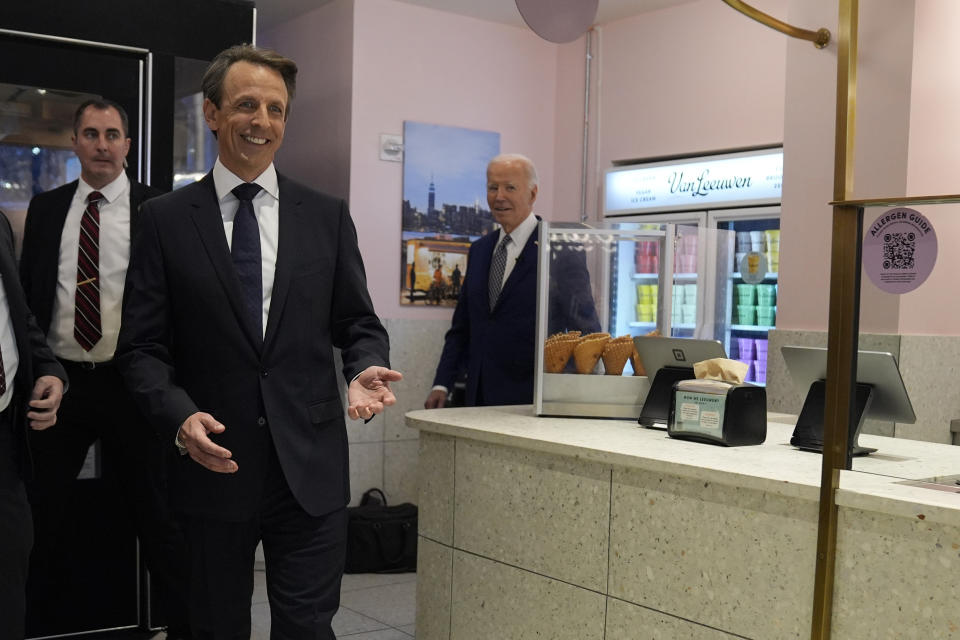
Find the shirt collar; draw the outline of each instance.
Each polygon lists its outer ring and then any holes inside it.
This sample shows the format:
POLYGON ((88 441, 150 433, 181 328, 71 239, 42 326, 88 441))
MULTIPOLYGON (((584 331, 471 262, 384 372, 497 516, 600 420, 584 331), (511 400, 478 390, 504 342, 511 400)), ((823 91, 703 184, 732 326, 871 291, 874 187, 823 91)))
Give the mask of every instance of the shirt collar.
POLYGON ((125 172, 121 171, 117 178, 100 189, 95 189, 83 180, 83 177, 79 178, 77 190, 75 196, 86 202, 88 195, 95 191, 100 192, 108 203, 112 203, 122 195, 126 191, 129 186, 129 179, 125 172))
MULTIPOLYGON (((245 182, 224 166, 218 156, 212 172, 218 201, 222 202, 229 197, 233 198, 232 189, 245 182)), ((274 199, 279 200, 278 178, 273 162, 258 176, 252 181, 258 184, 263 191, 271 195, 274 199)))
MULTIPOLYGON (((522 249, 526 244, 530 236, 536 228, 538 221, 535 215, 532 212, 509 234, 514 245, 522 249)), ((498 242, 500 242, 505 234, 501 227, 498 242)))

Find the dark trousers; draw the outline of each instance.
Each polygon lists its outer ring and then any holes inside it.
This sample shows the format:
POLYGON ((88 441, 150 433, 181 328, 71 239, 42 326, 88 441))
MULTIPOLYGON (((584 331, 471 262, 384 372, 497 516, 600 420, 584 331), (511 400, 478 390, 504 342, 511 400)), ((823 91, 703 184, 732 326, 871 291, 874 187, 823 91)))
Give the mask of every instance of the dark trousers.
POLYGON ((251 634, 251 606, 255 552, 258 542, 262 540, 265 559, 267 588, 271 614, 271 640, 335 640, 331 622, 339 607, 340 585, 345 561, 346 541, 346 508, 319 516, 311 516, 302 509, 290 490, 271 444, 271 459, 258 512, 253 518, 237 523, 190 516, 184 519, 190 567, 190 623, 195 638, 207 640, 248 640, 251 634))
POLYGON ((9 419, 9 411, 3 411, 0 415, 0 639, 21 640, 24 636, 25 589, 30 551, 33 537, 33 529, 29 505, 16 461, 13 435, 9 419))
POLYGON ((69 512, 79 473, 91 444, 100 439, 103 453, 102 477, 118 490, 120 504, 129 516, 139 539, 141 552, 154 579, 162 616, 171 629, 184 634, 187 620, 185 596, 187 585, 183 537, 171 516, 167 494, 164 455, 176 455, 173 443, 163 446, 155 432, 148 426, 125 389, 117 370, 111 365, 88 369, 73 363, 63 362, 71 382, 60 406, 57 423, 45 431, 30 431, 30 441, 35 463, 35 476, 27 488, 33 512, 36 541, 30 568, 39 575, 55 576, 70 559, 62 554, 70 545, 60 538, 64 529, 64 514, 69 512))

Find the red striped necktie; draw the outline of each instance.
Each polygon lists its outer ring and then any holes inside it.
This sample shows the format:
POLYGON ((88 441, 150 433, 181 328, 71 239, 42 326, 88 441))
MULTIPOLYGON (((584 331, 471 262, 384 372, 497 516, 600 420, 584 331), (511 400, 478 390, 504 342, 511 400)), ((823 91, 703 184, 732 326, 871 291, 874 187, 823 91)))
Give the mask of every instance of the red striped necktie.
POLYGON ((74 337, 85 351, 90 351, 102 337, 99 268, 99 235, 100 225, 99 202, 105 198, 99 191, 92 191, 87 198, 87 205, 82 215, 80 228, 75 301, 75 316, 74 337))

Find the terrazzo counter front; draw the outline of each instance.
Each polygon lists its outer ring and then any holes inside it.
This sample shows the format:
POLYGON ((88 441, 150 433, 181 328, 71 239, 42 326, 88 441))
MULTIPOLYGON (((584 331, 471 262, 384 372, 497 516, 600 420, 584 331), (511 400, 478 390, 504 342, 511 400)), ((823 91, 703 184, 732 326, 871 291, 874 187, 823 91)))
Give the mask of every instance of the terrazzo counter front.
MULTIPOLYGON (((633 639, 806 638, 810 635, 821 456, 795 450, 789 444, 791 416, 770 414, 767 441, 760 446, 728 448, 672 439, 664 432, 639 428, 634 421, 535 417, 530 406, 411 411, 406 424, 420 430, 417 639, 633 639)), ((926 478, 960 472, 960 448, 862 435, 861 442, 881 451, 856 463, 872 473, 844 473, 837 499, 840 508, 833 638, 959 638, 960 613, 955 616, 960 559, 960 495, 900 484, 900 477, 926 478)))

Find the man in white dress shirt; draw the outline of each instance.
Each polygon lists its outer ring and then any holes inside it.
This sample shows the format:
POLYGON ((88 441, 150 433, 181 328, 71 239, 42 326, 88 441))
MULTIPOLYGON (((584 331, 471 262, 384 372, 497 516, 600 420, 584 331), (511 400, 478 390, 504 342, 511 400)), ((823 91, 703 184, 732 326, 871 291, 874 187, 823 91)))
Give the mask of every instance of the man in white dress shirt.
POLYGON ((346 506, 350 498, 346 426, 332 347, 341 348, 349 418, 368 419, 396 401, 388 383, 401 379, 401 373, 388 369, 389 341, 370 301, 356 233, 345 202, 295 182, 276 170, 273 159, 282 142, 298 69, 293 61, 272 51, 241 44, 217 54, 202 80, 205 121, 217 137, 218 159, 212 172, 198 182, 146 203, 143 226, 130 267, 117 357, 126 382, 168 449, 184 454, 170 466, 171 505, 183 518, 190 568, 190 627, 202 638, 249 638, 255 548, 263 540, 273 640, 334 639, 331 621, 337 610, 346 548, 346 506))
POLYGON ((41 619, 65 606, 84 606, 81 599, 63 593, 65 602, 55 602, 63 584, 69 584, 73 560, 62 538, 78 485, 76 480, 91 444, 100 439, 103 456, 100 474, 120 491, 123 514, 132 520, 160 599, 161 613, 172 637, 187 637, 181 554, 177 552, 178 538, 167 507, 162 451, 155 433, 150 429, 132 401, 113 362, 120 325, 124 285, 132 241, 138 232, 140 204, 162 192, 129 179, 124 170, 131 143, 127 116, 121 105, 108 100, 89 100, 78 107, 74 122, 73 148, 81 166, 80 179, 32 198, 26 219, 20 273, 27 300, 52 349, 68 373, 74 386, 62 406, 58 427, 31 435, 36 471, 27 489, 33 509, 36 537, 29 592, 30 616, 41 619))
MULTIPOLYGON (((480 238, 471 245, 464 280, 434 379, 434 385, 425 402, 426 409, 444 407, 455 380, 465 370, 467 375, 463 404, 470 406, 529 404, 533 402, 539 219, 533 212, 538 190, 538 176, 532 160, 520 154, 501 154, 490 161, 487 170, 487 198, 491 214, 501 229, 480 238)), ((566 251, 551 262, 551 293, 549 297, 549 332, 578 330, 586 334, 600 329, 592 297, 588 273, 582 252, 566 251)))

